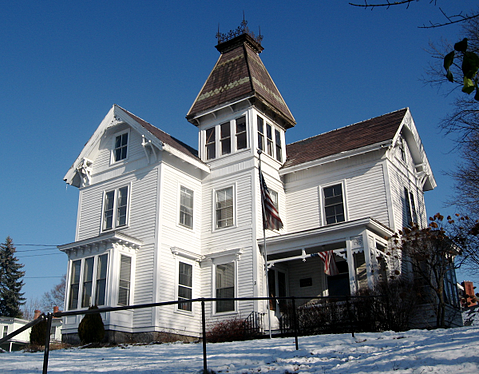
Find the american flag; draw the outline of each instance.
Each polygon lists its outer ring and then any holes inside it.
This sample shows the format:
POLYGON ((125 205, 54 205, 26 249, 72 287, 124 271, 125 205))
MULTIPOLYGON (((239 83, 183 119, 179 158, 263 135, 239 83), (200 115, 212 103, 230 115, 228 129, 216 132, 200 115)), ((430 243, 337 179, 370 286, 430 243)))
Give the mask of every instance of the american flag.
POLYGON ((319 256, 321 259, 324 263, 324 273, 331 276, 339 274, 334 257, 333 251, 332 250, 330 251, 319 252, 315 254, 310 255, 314 257, 319 256))
POLYGON ((278 230, 282 228, 283 224, 279 216, 279 214, 272 200, 261 170, 260 169, 259 175, 262 200, 263 216, 263 225, 264 229, 278 230))

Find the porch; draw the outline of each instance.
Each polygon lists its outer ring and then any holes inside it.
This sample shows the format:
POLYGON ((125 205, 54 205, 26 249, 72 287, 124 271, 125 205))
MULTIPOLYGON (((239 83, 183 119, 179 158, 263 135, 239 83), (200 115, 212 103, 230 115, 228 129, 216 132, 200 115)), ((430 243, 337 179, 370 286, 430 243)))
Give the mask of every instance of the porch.
MULTIPOLYGON (((283 297, 294 296, 300 298, 313 295, 312 299, 298 299, 298 306, 314 303, 315 298, 332 297, 345 297, 358 295, 361 290, 373 289, 376 283, 386 277, 399 265, 387 254, 388 240, 393 234, 391 230, 372 218, 364 218, 359 220, 344 222, 314 229, 267 238, 266 244, 269 292, 264 294, 273 297, 283 297), (336 275, 326 275, 323 260, 317 255, 331 250, 338 270, 336 275)), ((281 301, 270 302, 270 309, 278 319, 286 308, 281 301)), ((257 241, 263 251, 263 238, 257 241)))

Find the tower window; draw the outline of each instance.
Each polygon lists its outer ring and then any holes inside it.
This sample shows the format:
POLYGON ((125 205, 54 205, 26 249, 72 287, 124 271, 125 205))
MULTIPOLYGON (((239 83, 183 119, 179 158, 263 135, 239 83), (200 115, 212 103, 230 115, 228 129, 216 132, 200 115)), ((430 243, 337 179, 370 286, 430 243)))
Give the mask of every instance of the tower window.
POLYGON ((231 138, 230 123, 228 122, 221 125, 220 124, 221 142, 221 155, 230 154, 231 152, 231 138))
POLYGON ((216 157, 216 153, 215 146, 216 148, 215 135, 215 127, 206 130, 206 144, 205 142, 206 150, 206 159, 208 160, 213 159, 216 157))
POLYGON ((245 116, 236 119, 236 149, 238 150, 247 148, 246 124, 246 120, 245 116))

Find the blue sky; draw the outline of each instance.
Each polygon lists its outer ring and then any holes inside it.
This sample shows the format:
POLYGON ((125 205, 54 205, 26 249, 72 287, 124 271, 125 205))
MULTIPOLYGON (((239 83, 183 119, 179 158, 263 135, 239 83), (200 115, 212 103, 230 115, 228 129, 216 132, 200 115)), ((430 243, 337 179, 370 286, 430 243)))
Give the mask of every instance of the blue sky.
MULTIPOLYGON (((0 125, 2 130, 0 199, 2 212, 0 216, 0 242, 9 235, 17 246, 18 258, 25 266, 24 290, 27 298, 39 297, 58 283, 66 271, 67 257, 54 246, 74 241, 78 193, 77 189, 63 183, 63 176, 113 104, 117 104, 185 142, 197 148, 197 129, 185 120, 185 116, 219 56, 215 48, 217 31, 226 32, 239 26, 244 14, 251 31, 264 34, 262 59, 297 121, 297 126, 286 133, 288 143, 409 106, 434 171, 438 187, 425 195, 428 213, 453 214, 453 209, 444 206, 452 188, 452 181, 444 174, 459 162, 451 140, 439 132, 438 123, 449 111, 453 96, 444 97, 434 88, 424 85, 420 78, 433 60, 426 51, 429 41, 439 43, 442 37, 456 43, 460 30, 458 26, 436 29, 418 29, 424 23, 443 20, 438 7, 425 0, 404 8, 366 10, 349 6, 347 0, 313 1, 139 1, 19 1, 2 3, 0 10, 0 125)), ((461 10, 451 2, 438 2, 449 15, 476 6, 476 0, 461 1, 461 10)), ((479 282, 475 275, 459 272, 459 280, 468 279, 479 282)))

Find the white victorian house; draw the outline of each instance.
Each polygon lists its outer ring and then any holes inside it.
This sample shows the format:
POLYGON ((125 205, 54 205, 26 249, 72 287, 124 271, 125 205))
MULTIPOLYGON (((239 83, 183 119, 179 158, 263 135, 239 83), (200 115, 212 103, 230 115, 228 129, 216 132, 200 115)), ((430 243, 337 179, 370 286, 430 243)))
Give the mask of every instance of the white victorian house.
MULTIPOLYGON (((266 242, 270 295, 351 295, 361 288, 371 287, 391 269, 385 249, 392 234, 410 222, 427 225, 424 192, 435 188, 436 183, 410 111, 406 108, 294 143, 286 146, 285 133, 297 123, 260 58, 261 40, 246 32, 218 43, 219 58, 185 118, 198 130, 198 152, 118 105, 113 105, 66 174, 65 182, 80 189, 75 242, 59 246, 68 256, 66 311, 81 310, 93 306, 119 306, 206 297, 251 297, 267 295, 262 249, 263 238, 258 149, 262 150, 262 171, 284 225, 281 230, 268 230, 266 242), (333 249, 340 275, 326 276, 321 258, 312 255, 333 249)), ((129 310, 104 314, 104 323, 110 341, 139 338, 153 340, 165 333, 177 336, 198 337, 201 329, 200 305, 185 303, 174 307, 129 310)), ((207 303, 208 318, 246 317, 251 312, 265 312, 265 302, 225 302, 207 303)), ((81 316, 64 317, 63 339, 75 341, 81 316)))

